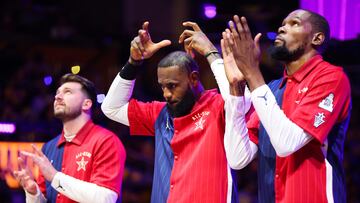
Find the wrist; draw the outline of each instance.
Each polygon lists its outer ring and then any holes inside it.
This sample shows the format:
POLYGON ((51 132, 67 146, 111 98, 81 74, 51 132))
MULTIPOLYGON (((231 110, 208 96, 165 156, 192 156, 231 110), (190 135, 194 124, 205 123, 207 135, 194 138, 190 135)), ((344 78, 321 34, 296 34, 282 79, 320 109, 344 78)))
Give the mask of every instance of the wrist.
POLYGON ((210 64, 217 59, 221 58, 221 56, 217 50, 215 49, 212 50, 207 52, 206 52, 204 56, 208 61, 209 65, 210 64))
POLYGON ((144 60, 136 60, 134 59, 130 56, 128 60, 128 61, 131 65, 138 66, 142 65, 143 61, 144 60))
POLYGON ((258 74, 253 74, 255 75, 250 74, 250 75, 245 76, 246 80, 247 81, 250 92, 251 92, 256 89, 256 88, 261 86, 265 84, 265 82, 261 74, 260 75, 258 74))

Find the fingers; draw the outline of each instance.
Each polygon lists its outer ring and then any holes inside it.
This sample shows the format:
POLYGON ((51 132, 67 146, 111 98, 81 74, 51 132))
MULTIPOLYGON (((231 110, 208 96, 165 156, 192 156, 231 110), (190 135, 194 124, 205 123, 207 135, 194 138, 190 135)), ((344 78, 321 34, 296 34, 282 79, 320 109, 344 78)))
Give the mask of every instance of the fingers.
POLYGON ((33 149, 36 153, 37 154, 41 157, 45 157, 45 156, 41 150, 42 149, 37 148, 36 145, 32 144, 31 145, 33 149))
POLYGON ((235 39, 241 39, 241 37, 240 37, 238 32, 235 27, 235 25, 233 21, 229 21, 229 25, 230 29, 229 31, 231 31, 232 35, 235 39))
POLYGON ((195 32, 191 30, 184 30, 182 34, 180 35, 179 39, 179 43, 183 43, 184 40, 189 37, 193 36, 195 32))
POLYGON ((171 45, 171 41, 169 40, 163 40, 155 44, 156 48, 158 49, 171 45))
POLYGON ((20 151, 20 154, 26 157, 28 157, 34 160, 35 162, 35 158, 38 157, 38 156, 32 153, 24 151, 20 151))
POLYGON ((255 36, 254 40, 255 46, 256 49, 260 49, 260 39, 262 35, 263 34, 259 33, 255 36))
POLYGON ((222 52, 224 57, 229 55, 231 52, 231 50, 228 42, 229 40, 226 32, 222 32, 222 37, 221 44, 222 52))
POLYGON ((148 31, 149 27, 148 29, 149 25, 149 22, 147 21, 145 21, 142 26, 142 29, 146 31, 147 33, 148 31))
POLYGON ((19 156, 17 160, 18 162, 19 170, 24 169, 26 169, 26 165, 25 164, 24 159, 23 159, 20 157, 19 156))
POLYGON ((242 23, 245 38, 250 39, 252 39, 251 33, 246 19, 245 17, 241 17, 241 25, 242 23))
POLYGON ((138 36, 134 38, 131 42, 131 53, 133 58, 139 60, 143 59, 143 57, 144 55, 139 46, 140 46, 141 43, 139 42, 140 40, 138 36), (139 57, 134 57, 137 56, 139 57))
POLYGON ((198 25, 197 23, 189 21, 185 21, 187 22, 183 22, 183 26, 190 27, 195 31, 201 31, 202 33, 202 31, 198 25))
POLYGON ((228 45, 233 47, 235 45, 234 36, 232 32, 228 29, 225 30, 226 34, 226 39, 227 39, 226 43, 228 43, 228 45))

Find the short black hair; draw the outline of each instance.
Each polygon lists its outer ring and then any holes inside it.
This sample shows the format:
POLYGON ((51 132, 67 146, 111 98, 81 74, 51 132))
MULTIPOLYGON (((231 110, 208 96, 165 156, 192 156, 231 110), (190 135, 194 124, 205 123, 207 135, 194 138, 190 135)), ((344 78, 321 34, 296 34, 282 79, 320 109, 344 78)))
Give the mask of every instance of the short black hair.
POLYGON ((93 111, 96 106, 97 96, 95 87, 94 83, 89 80, 85 78, 75 74, 68 73, 64 75, 63 75, 60 80, 60 86, 68 82, 76 82, 80 84, 81 84, 82 88, 81 89, 88 97, 92 102, 92 106, 91 108, 93 111))
POLYGON ((186 70, 188 74, 189 74, 194 71, 199 71, 199 67, 195 60, 188 54, 186 52, 180 51, 175 51, 170 53, 161 60, 158 65, 158 68, 164 68, 173 66, 177 66, 184 70, 186 70))
POLYGON ((315 33, 320 32, 324 33, 325 37, 325 39, 323 43, 319 46, 319 51, 322 52, 326 49, 330 40, 330 27, 328 22, 325 17, 322 16, 317 13, 308 10, 304 10, 310 14, 309 20, 312 26, 312 32, 315 33))

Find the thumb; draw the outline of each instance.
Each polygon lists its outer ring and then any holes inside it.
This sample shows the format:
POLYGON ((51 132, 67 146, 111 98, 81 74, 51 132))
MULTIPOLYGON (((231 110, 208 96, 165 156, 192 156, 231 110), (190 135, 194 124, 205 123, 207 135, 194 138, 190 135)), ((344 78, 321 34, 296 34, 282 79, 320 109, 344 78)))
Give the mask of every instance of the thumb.
POLYGON ((158 49, 171 45, 171 41, 169 40, 163 40, 155 44, 156 48, 158 49))
POLYGON ((260 44, 259 46, 260 42, 259 42, 262 35, 263 34, 259 33, 255 36, 254 40, 255 46, 256 49, 260 49, 260 44))

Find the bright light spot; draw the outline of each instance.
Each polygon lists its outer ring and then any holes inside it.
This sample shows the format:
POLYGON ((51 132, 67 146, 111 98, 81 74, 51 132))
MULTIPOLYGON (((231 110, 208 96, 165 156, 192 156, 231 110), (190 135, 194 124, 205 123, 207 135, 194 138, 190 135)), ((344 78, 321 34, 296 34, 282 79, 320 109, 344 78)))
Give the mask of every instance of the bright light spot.
POLYGON ((15 132, 16 128, 15 124, 11 123, 0 123, 0 133, 2 133, 11 134, 15 132))
POLYGON ((98 94, 97 97, 97 101, 100 105, 102 103, 105 98, 105 94, 98 94))
POLYGON ((267 35, 268 39, 272 40, 276 40, 275 39, 277 35, 275 32, 267 32, 267 35))
POLYGON ((74 66, 71 67, 71 72, 74 74, 78 74, 80 71, 80 66, 78 65, 74 66))
POLYGON ((210 19, 215 17, 217 13, 216 10, 216 6, 212 4, 204 4, 203 8, 204 12, 204 15, 208 18, 210 19))
POLYGON ((50 76, 45 76, 43 80, 44 84, 47 86, 51 85, 52 81, 52 77, 50 76))

